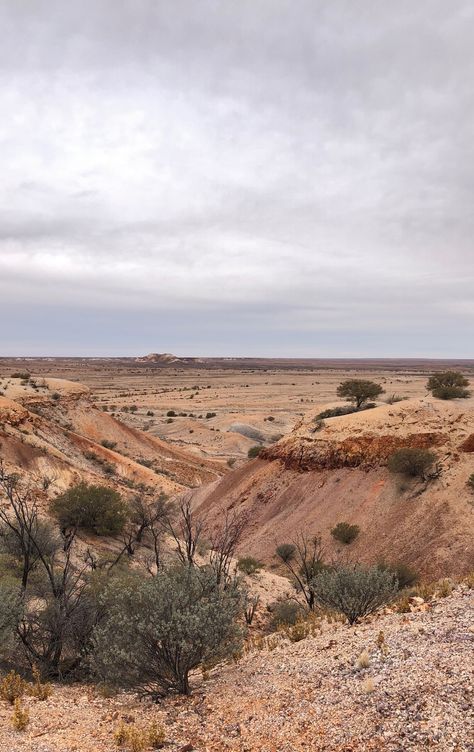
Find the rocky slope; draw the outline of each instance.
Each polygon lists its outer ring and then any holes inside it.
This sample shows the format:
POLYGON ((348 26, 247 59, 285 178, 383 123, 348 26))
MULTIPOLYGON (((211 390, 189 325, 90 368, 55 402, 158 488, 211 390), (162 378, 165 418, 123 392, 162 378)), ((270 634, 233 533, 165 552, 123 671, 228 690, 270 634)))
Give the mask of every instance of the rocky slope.
POLYGON ((127 426, 109 414, 98 409, 91 402, 87 388, 80 384, 57 379, 50 379, 22 384, 20 379, 9 379, 3 385, 3 394, 0 398, 0 456, 11 470, 17 470, 38 478, 53 478, 55 490, 61 489, 81 479, 129 488, 139 487, 143 484, 168 494, 174 494, 184 489, 213 481, 223 473, 222 467, 216 463, 189 455, 184 451, 170 447, 163 441, 147 433, 127 426))
POLYGON ((319 407, 304 418, 290 435, 262 452, 260 458, 229 474, 215 484, 195 492, 195 503, 199 513, 214 519, 229 508, 249 512, 251 524, 241 550, 270 562, 277 543, 290 541, 298 531, 322 535, 327 558, 348 558, 368 562, 383 560, 391 562, 403 561, 430 578, 471 571, 474 567, 474 496, 466 483, 474 469, 474 403, 473 399, 447 402, 425 398, 409 400, 350 415, 327 419, 321 427, 315 420, 319 407), (429 448, 436 452, 439 463, 440 476, 425 483, 393 476, 386 470, 387 459, 394 450, 405 446, 429 448), (359 525, 359 537, 349 547, 336 543, 330 534, 332 527, 343 521, 359 525))
POLYGON ((419 606, 415 613, 374 616, 355 628, 323 622, 315 635, 293 644, 281 635, 261 650, 252 649, 236 664, 215 667, 205 682, 199 674, 193 678, 194 694, 189 698, 172 697, 158 705, 123 694, 106 699, 90 686, 54 687, 52 696, 44 703, 29 697, 25 702, 30 712, 30 724, 23 734, 12 731, 10 724, 12 707, 0 701, 0 749, 11 752, 110 752, 117 748, 112 735, 121 721, 146 728, 154 721, 163 726, 166 736, 165 749, 171 752, 409 752, 431 749, 437 752, 472 752, 474 735, 472 654, 474 645, 473 591, 461 585, 450 597, 419 606), (359 669, 356 664, 362 650, 369 654, 369 667, 359 669))

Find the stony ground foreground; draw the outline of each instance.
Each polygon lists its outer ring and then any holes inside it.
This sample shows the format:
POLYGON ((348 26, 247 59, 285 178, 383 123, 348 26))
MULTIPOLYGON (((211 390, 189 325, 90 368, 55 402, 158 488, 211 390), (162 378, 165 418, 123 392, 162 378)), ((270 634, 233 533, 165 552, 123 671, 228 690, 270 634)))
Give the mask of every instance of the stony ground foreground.
POLYGON ((305 750, 335 752, 398 752, 432 750, 439 752, 471 752, 474 748, 474 661, 474 591, 461 586, 450 597, 420 606, 417 613, 383 615, 353 629, 346 626, 325 624, 321 633, 294 644, 283 638, 275 648, 248 653, 238 664, 217 668, 203 684, 197 676, 195 694, 190 698, 172 698, 158 706, 123 695, 105 700, 86 687, 56 688, 47 702, 28 700, 31 722, 25 734, 10 730, 11 708, 2 702, 0 709, 0 751, 7 752, 106 752, 115 749, 113 733, 121 719, 144 726, 155 720, 165 725, 168 752, 299 752, 305 750), (370 654, 370 666, 359 670, 354 663, 364 648, 370 654), (386 655, 380 650, 382 632, 386 655))

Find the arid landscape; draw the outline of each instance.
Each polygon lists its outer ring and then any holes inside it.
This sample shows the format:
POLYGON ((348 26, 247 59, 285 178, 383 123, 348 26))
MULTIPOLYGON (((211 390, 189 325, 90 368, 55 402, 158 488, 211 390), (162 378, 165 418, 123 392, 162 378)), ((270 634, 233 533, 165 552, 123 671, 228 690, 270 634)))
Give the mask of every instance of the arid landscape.
MULTIPOLYGON (((161 494, 178 504, 185 498, 210 542, 224 519, 245 519, 230 568, 246 557, 259 567, 245 576, 248 597, 256 606, 243 651, 236 660, 191 673, 192 697, 171 696, 153 703, 82 680, 55 684, 48 700, 25 699, 31 721, 23 735, 10 730, 8 706, 0 707, 3 726, 0 749, 34 752, 97 752, 116 748, 115 736, 121 724, 139 731, 156 722, 164 735, 163 748, 171 750, 270 752, 300 750, 384 750, 391 752, 432 748, 443 752, 471 750, 474 625, 472 615, 474 557, 473 492, 467 484, 474 471, 474 399, 439 400, 427 390, 427 376, 440 369, 459 368, 467 379, 474 377, 474 362, 211 361, 154 362, 146 359, 47 359, 0 360, 0 452, 4 467, 38 489, 40 516, 49 518, 51 500, 82 481, 114 489, 129 503, 139 497, 150 504, 161 494), (275 553, 277 546, 300 540, 318 540, 325 562, 366 565, 404 566, 418 584, 401 591, 399 600, 350 628, 323 611, 303 620, 271 627, 277 603, 304 603, 304 592, 294 591, 292 574, 275 553), (345 406, 336 392, 339 384, 348 379, 370 380, 384 388, 374 408, 335 417, 319 418, 325 411, 345 406), (405 478, 388 470, 392 453, 405 447, 436 452, 436 471, 422 477, 405 478), (357 527, 356 539, 348 545, 332 535, 339 522, 357 527)), ((103 537, 77 530, 77 556, 126 557, 133 569, 147 563, 148 539, 135 552, 121 535, 103 537)), ((163 544, 167 556, 173 556, 175 541, 168 531, 163 544)), ((144 740, 122 744, 133 751, 147 748, 144 740)))
POLYGON ((0 752, 474 752, 474 277, 472 188, 474 184, 474 4, 472 0, 375 2, 371 0, 198 0, 0 0, 0 154, 0 752))

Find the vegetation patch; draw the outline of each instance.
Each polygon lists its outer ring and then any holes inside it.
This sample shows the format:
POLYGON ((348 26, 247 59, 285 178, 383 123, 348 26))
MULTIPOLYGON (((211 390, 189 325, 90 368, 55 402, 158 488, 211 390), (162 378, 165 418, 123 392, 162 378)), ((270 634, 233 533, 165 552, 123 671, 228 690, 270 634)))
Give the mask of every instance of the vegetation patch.
POLYGON ((56 497, 51 504, 51 510, 63 528, 69 527, 80 528, 99 535, 105 536, 116 535, 121 532, 128 517, 128 509, 120 494, 116 491, 106 486, 92 485, 82 482, 73 487, 56 497))
POLYGON ((334 539, 346 545, 348 545, 354 541, 357 537, 360 531, 359 526, 350 524, 346 522, 340 522, 331 530, 331 534, 334 539))

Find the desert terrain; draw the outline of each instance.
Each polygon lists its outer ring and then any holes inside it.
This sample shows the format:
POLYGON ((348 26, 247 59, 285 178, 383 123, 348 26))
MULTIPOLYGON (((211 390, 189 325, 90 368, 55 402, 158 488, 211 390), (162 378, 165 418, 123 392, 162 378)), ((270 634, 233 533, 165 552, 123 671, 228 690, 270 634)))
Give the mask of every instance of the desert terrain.
MULTIPOLYGON (((0 376, 27 370, 39 378, 60 378, 87 386, 93 403, 102 410, 106 410, 128 426, 141 430, 166 441, 168 445, 185 449, 187 453, 234 466, 247 458, 248 449, 257 444, 269 445, 288 434, 302 417, 315 406, 335 402, 337 385, 347 378, 364 378, 378 381, 385 389, 384 399, 394 394, 410 398, 426 396, 426 376, 435 368, 461 368, 467 375, 474 374, 474 361, 355 360, 213 359, 180 359, 148 360, 147 356, 137 359, 93 359, 67 358, 0 359, 0 376)), ((14 393, 5 391, 5 395, 14 397, 14 393)))
POLYGON ((295 643, 280 633, 274 640, 249 649, 237 664, 220 665, 203 678, 198 672, 193 678, 194 692, 190 698, 172 697, 158 705, 123 692, 114 697, 104 697, 92 686, 56 686, 48 701, 26 700, 31 716, 29 731, 21 735, 9 729, 10 707, 0 702, 0 749, 5 752, 106 752, 117 750, 113 735, 122 721, 141 727, 157 722, 164 728, 166 740, 163 749, 175 752, 417 752, 428 748, 441 752, 472 752, 474 739, 472 650, 474 645, 473 590, 462 584, 449 596, 414 607, 411 613, 390 613, 369 619, 356 629, 322 621, 311 635, 295 643), (363 651, 369 654, 368 666, 360 668, 356 662, 363 651))
MULTIPOLYGON (((195 516, 210 534, 228 514, 244 515, 247 522, 235 557, 254 556, 262 567, 244 580, 258 607, 242 655, 191 675, 191 697, 170 696, 156 704, 128 692, 103 690, 88 681, 54 684, 47 700, 24 699, 31 720, 23 734, 11 730, 9 705, 0 701, 0 750, 20 752, 96 752, 118 748, 113 736, 121 722, 139 727, 155 722, 163 727, 169 752, 290 752, 304 750, 336 752, 403 752, 431 748, 440 752, 472 751, 473 641, 474 504, 466 481, 474 471, 474 398, 446 401, 433 398, 426 390, 427 375, 437 369, 458 367, 474 382, 474 362, 370 361, 274 361, 182 359, 149 359, 1 359, 0 364, 0 456, 7 469, 40 486, 40 513, 47 517, 53 497, 82 480, 114 488, 129 502, 138 495, 150 501, 164 494, 169 500, 189 499, 195 516), (416 573, 421 583, 396 602, 352 627, 325 613, 307 622, 302 634, 283 629, 269 633, 275 603, 295 599, 295 588, 275 555, 276 545, 293 542, 298 534, 321 537, 326 562, 404 565, 416 573), (378 381, 385 389, 373 409, 321 420, 318 415, 328 407, 345 405, 336 394, 338 384, 349 377, 378 381), (386 462, 395 449, 406 447, 429 449, 436 454, 436 472, 425 478, 402 480, 389 472, 386 462), (330 531, 341 521, 358 526, 358 536, 349 547, 335 540, 330 531), (247 452, 258 445, 260 456, 250 460, 247 452), (370 655, 362 667, 356 662, 363 651, 370 655)), ((103 538, 78 532, 78 550, 114 554, 121 548, 120 538, 103 538)))

